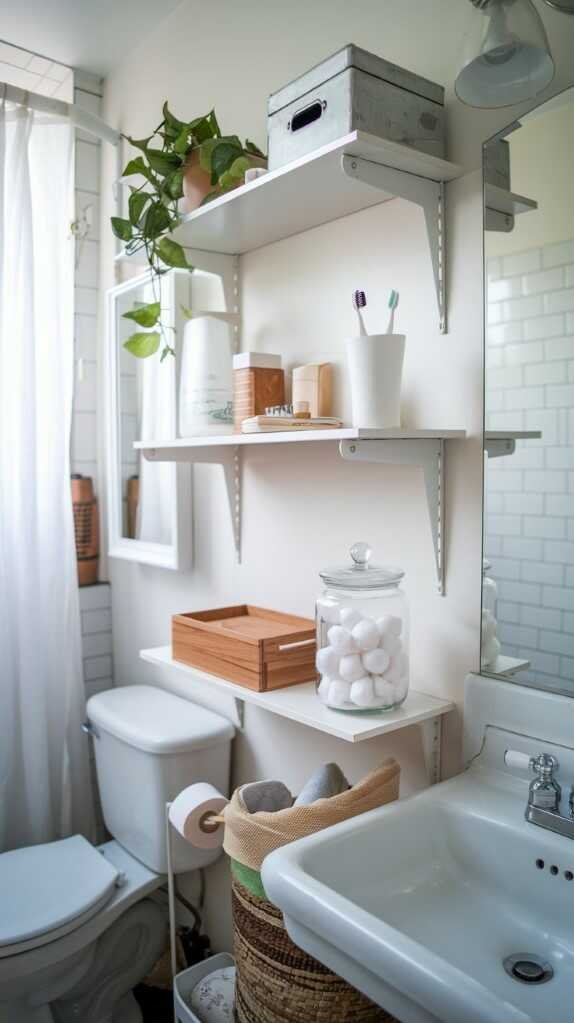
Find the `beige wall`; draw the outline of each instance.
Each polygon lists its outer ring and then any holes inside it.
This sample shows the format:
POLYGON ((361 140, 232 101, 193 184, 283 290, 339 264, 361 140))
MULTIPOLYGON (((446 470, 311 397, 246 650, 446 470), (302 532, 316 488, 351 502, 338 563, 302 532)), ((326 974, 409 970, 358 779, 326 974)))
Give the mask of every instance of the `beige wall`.
POLYGON ((494 256, 517 252, 574 238, 574 199, 573 195, 574 141, 574 89, 570 91, 559 100, 551 101, 559 105, 529 115, 518 130, 509 136, 511 159, 511 178, 512 190, 538 202, 538 209, 516 217, 514 231, 507 233, 491 232, 487 237, 487 256, 494 256), (570 201, 565 201, 565 196, 570 196, 570 201))
MULTIPOLYGON (((196 561, 192 572, 178 575, 118 561, 111 562, 116 678, 121 684, 147 679, 188 695, 190 685, 174 673, 162 677, 138 661, 138 649, 168 642, 170 616, 174 611, 245 599, 311 615, 321 566, 342 559, 355 539, 369 539, 380 560, 403 564, 412 607, 413 683, 418 688, 461 701, 464 674, 478 665, 481 560, 482 282, 480 142, 512 118, 516 111, 471 112, 449 98, 451 156, 473 171, 449 187, 449 335, 440 336, 421 211, 397 200, 255 252, 242 259, 244 324, 243 347, 283 351, 288 362, 326 357, 341 363, 344 336, 355 328, 350 300, 352 289, 365 288, 374 325, 379 322, 390 287, 401 290, 398 324, 409 335, 405 375, 405 426, 466 428, 470 440, 449 446, 447 490, 448 560, 447 597, 436 596, 430 535, 419 469, 346 466, 330 446, 257 449, 245 454, 243 564, 235 566, 222 484, 215 469, 197 468, 194 507, 196 561)), ((462 0, 362 0, 351 5, 341 0, 211 2, 185 1, 106 84, 105 116, 111 123, 141 138, 158 120, 162 101, 168 96, 175 113, 191 117, 215 105, 223 127, 265 143, 266 96, 272 91, 350 40, 444 84, 451 84, 467 7, 462 0)), ((337 760, 353 780, 390 752, 402 761, 404 794, 425 785, 421 742, 416 728, 354 747, 247 706, 244 731, 234 744, 234 783, 275 775, 296 789, 319 762, 337 760)), ((218 949, 230 943, 226 865, 223 860, 209 872, 208 926, 218 949)), ((447 730, 446 768, 457 770, 459 726, 455 720, 447 730)), ((111 237, 104 233, 103 280, 113 284, 111 237)), ((114 159, 108 152, 103 177, 110 185, 114 159)), ((563 18, 555 32, 573 30, 563 18)))

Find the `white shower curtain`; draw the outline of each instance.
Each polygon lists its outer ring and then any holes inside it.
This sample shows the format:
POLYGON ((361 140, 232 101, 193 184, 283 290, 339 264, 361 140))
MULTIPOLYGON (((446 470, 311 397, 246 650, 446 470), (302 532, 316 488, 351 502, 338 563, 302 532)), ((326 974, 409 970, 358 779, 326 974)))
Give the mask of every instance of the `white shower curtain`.
POLYGON ((79 832, 91 837, 93 817, 87 741, 80 728, 84 708, 79 607, 71 506, 69 449, 73 390, 73 243, 69 230, 73 214, 73 133, 68 123, 42 122, 37 114, 21 107, 8 109, 0 98, 0 850, 48 841, 79 832))

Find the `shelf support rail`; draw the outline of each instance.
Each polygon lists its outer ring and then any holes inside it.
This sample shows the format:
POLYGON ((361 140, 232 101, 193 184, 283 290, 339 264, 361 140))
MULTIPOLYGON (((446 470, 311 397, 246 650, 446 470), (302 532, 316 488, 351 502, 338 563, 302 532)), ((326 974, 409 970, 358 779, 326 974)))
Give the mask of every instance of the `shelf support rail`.
POLYGON ((440 595, 445 595, 445 527, 444 504, 445 456, 445 440, 438 438, 424 439, 394 439, 351 441, 345 440, 340 442, 339 450, 342 457, 347 460, 392 465, 414 465, 421 466, 423 470, 427 504, 434 550, 438 591, 440 595))
POLYGON ((187 462, 193 464, 212 464, 221 465, 223 471, 237 563, 241 564, 242 506, 242 490, 241 486, 242 474, 242 454, 240 446, 220 447, 194 448, 186 449, 181 447, 154 449, 156 448, 144 448, 143 453, 147 460, 151 461, 176 462, 187 462))
POLYGON ((429 786, 438 783, 441 779, 441 750, 442 728, 442 718, 439 716, 424 721, 418 726, 420 727, 425 765, 429 786))
POLYGON ((419 205, 423 209, 433 272, 439 317, 439 329, 441 333, 447 333, 446 306, 446 249, 445 218, 445 184, 404 171, 348 154, 342 154, 341 165, 343 173, 366 184, 419 205))

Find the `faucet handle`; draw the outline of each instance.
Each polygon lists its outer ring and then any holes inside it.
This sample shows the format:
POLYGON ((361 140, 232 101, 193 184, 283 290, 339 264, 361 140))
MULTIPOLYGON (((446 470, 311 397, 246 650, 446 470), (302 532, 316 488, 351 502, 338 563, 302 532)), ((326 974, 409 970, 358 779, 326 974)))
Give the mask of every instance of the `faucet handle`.
POLYGON ((531 758, 531 768, 539 776, 531 782, 529 788, 529 801, 530 805, 555 812, 559 810, 561 795, 561 788, 554 778, 554 773, 559 767, 558 761, 554 756, 543 753, 531 758))
MULTIPOLYGON (((559 769, 559 761, 551 754, 541 753, 533 756, 513 750, 507 749, 504 755, 504 761, 507 766, 520 769, 532 771, 537 777, 532 780, 529 787, 528 805, 555 812, 559 811, 561 796, 561 788, 554 778, 554 773, 559 769)), ((570 805, 572 816, 574 816, 574 791, 572 792, 570 805)))
POLYGON ((554 773, 559 769, 559 762, 553 755, 542 753, 531 758, 530 765, 533 771, 539 774, 539 777, 545 780, 553 780, 554 773))

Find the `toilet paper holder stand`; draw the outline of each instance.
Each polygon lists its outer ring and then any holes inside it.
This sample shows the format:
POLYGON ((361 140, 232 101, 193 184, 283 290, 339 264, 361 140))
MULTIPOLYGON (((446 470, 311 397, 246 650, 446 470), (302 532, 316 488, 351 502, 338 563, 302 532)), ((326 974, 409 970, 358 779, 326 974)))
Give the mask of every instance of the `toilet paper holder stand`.
MULTIPOLYGON (((171 830, 175 827, 170 818, 171 802, 166 802, 165 809, 166 842, 167 864, 168 906, 169 920, 170 956, 172 979, 177 975, 176 938, 175 899, 175 886, 172 857, 171 830)), ((209 809, 203 814, 198 823, 201 830, 206 834, 212 834, 220 828, 225 822, 224 814, 218 814, 209 809)))

